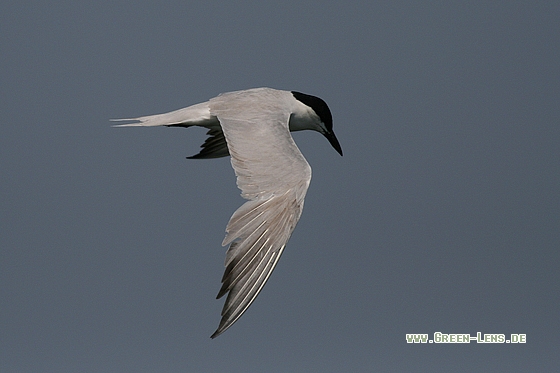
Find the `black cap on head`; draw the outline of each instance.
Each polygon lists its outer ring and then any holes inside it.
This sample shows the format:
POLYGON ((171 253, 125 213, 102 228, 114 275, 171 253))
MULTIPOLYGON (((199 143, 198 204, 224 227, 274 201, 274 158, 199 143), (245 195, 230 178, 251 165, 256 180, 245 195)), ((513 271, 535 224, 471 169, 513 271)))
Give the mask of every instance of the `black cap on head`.
POLYGON ((292 91, 293 96, 298 100, 308 106, 312 108, 319 117, 324 124, 328 131, 332 131, 332 115, 328 106, 325 101, 318 97, 306 94, 300 92, 292 91))
POLYGON ((342 157, 342 150, 340 145, 332 129, 333 125, 331 112, 326 102, 320 98, 315 96, 310 95, 295 91, 291 91, 292 95, 299 101, 308 106, 312 108, 314 112, 318 115, 320 119, 324 124, 327 132, 323 134, 329 141, 330 143, 342 157))

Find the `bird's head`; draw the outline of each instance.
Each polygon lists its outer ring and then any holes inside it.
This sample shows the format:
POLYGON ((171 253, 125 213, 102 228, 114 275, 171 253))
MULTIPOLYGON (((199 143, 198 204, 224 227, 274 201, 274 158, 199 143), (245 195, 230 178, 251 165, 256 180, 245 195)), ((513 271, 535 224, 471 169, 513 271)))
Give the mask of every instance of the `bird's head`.
POLYGON ((292 91, 293 97, 302 104, 303 110, 294 114, 290 120, 289 125, 290 131, 307 130, 314 130, 319 132, 325 136, 336 151, 342 156, 343 154, 340 144, 333 131, 333 124, 331 111, 325 101, 318 97, 306 94, 300 92, 292 91))

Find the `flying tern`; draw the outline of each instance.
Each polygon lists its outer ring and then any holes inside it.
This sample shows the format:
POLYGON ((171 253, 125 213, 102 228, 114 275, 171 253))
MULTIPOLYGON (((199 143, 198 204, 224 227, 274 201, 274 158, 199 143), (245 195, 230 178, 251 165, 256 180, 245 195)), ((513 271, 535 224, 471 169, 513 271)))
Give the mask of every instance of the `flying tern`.
POLYGON ((135 121, 117 127, 142 126, 157 126, 180 127, 200 126, 208 129, 206 141, 202 144, 200 152, 188 159, 204 159, 231 156, 231 163, 237 177, 237 185, 242 192, 242 197, 248 200, 230 218, 222 246, 229 245, 225 260, 225 270, 217 299, 227 294, 219 326, 210 338, 215 338, 235 323, 253 302, 265 284, 276 265, 301 215, 305 197, 311 178, 311 168, 293 140, 290 131, 313 130, 322 133, 341 156, 343 151, 332 129, 332 115, 325 101, 317 97, 298 92, 278 90, 267 88, 257 88, 220 94, 206 102, 167 113, 126 119, 117 119, 113 121, 135 121))

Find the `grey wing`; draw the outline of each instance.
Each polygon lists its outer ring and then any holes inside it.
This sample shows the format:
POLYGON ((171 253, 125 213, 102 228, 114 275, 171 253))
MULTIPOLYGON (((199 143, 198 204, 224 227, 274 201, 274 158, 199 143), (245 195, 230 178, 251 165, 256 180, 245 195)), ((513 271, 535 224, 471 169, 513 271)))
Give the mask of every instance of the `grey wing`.
MULTIPOLYGON (((288 128, 289 112, 282 104, 283 97, 271 97, 267 102, 260 93, 258 98, 245 95, 230 97, 236 93, 219 96, 211 101, 211 110, 219 119, 232 157, 231 162, 237 176, 237 183, 242 192, 242 196, 249 200, 234 213, 228 224, 223 245, 230 245, 226 253, 225 270, 218 298, 228 293, 222 312, 222 320, 212 339, 221 334, 240 318, 257 296, 273 271, 302 212, 304 199, 311 177, 311 169, 292 139, 288 128), (255 99, 266 102, 264 105, 255 105, 255 99)), ((276 94, 276 92, 263 92, 267 94, 276 94)))

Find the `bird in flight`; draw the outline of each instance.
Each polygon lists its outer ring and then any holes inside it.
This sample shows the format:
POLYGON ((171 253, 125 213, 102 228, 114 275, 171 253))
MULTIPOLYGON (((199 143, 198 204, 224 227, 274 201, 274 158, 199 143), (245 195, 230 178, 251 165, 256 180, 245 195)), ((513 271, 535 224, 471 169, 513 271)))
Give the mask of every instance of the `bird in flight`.
POLYGON ((237 177, 237 185, 242 192, 242 197, 248 200, 230 218, 222 246, 230 245, 226 253, 225 270, 217 299, 227 294, 219 326, 210 338, 215 338, 235 323, 253 302, 265 284, 276 265, 301 215, 305 197, 311 178, 311 168, 294 142, 289 131, 314 130, 325 136, 337 152, 342 156, 342 149, 332 129, 332 115, 326 103, 320 98, 299 92, 278 90, 267 88, 257 88, 220 94, 206 102, 167 113, 112 121, 134 121, 117 127, 142 126, 203 127, 208 129, 206 141, 202 144, 200 152, 188 159, 205 159, 231 156, 231 163, 237 177))

